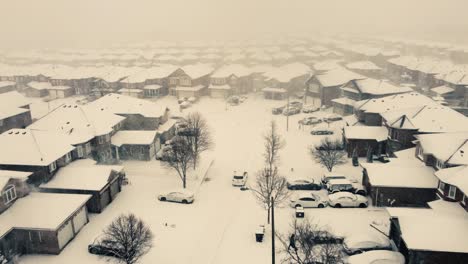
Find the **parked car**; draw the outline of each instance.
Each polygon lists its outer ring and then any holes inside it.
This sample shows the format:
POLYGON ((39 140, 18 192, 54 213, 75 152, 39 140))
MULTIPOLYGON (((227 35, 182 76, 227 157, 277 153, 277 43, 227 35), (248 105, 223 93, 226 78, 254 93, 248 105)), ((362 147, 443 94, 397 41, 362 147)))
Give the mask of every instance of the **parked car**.
POLYGON ((322 182, 325 186, 330 180, 337 179, 346 179, 345 175, 341 173, 333 172, 327 172, 329 173, 325 173, 322 177, 322 182))
POLYGON ((187 101, 188 101, 193 104, 194 103, 198 100, 197 99, 196 97, 189 97, 187 101))
POLYGON ((323 118, 324 123, 325 122, 328 122, 339 121, 343 119, 342 116, 335 114, 331 114, 323 118))
POLYGON ((180 107, 183 109, 190 107, 191 105, 190 101, 186 100, 188 101, 182 101, 184 102, 180 103, 180 107))
POLYGON ((311 113, 316 112, 320 110, 320 108, 313 105, 305 105, 304 107, 303 105, 302 112, 305 113, 311 113))
POLYGON ((323 129, 319 128, 320 129, 312 129, 310 133, 312 135, 332 135, 335 133, 331 130, 327 129, 323 129))
POLYGON ((233 186, 237 186, 241 187, 245 185, 247 181, 248 177, 248 173, 244 171, 243 173, 239 173, 236 171, 234 171, 233 179, 232 180, 232 184, 233 186))
POLYGON ((303 103, 298 101, 291 101, 293 102, 289 102, 289 107, 292 108, 290 107, 301 109, 303 107, 303 103))
POLYGON ((245 101, 246 99, 247 101, 248 96, 246 95, 241 95, 240 97, 239 95, 239 100, 241 103, 245 101))
POLYGON ((311 208, 323 208, 327 205, 327 201, 323 200, 320 196, 313 194, 303 194, 295 197, 290 200, 290 206, 294 208, 298 207, 311 208))
POLYGON ((283 111, 283 115, 288 116, 298 114, 300 113, 300 108, 295 107, 291 107, 291 105, 289 108, 285 108, 283 111))
POLYGON ((354 255, 349 257, 346 261, 347 264, 390 264, 388 263, 395 264, 405 264, 405 258, 400 252, 387 250, 374 250, 354 255))
POLYGON ((365 196, 367 193, 362 185, 355 183, 354 183, 347 179, 332 179, 334 180, 329 180, 326 185, 328 192, 330 193, 343 192, 341 191, 349 192, 365 196))
POLYGON ((286 106, 279 106, 281 107, 276 107, 272 109, 272 114, 277 115, 282 114, 285 107, 286 106))
POLYGON ((227 102, 231 105, 238 105, 240 102, 240 98, 237 96, 231 96, 227 98, 227 102))
POLYGON ((320 183, 316 183, 312 180, 300 179, 298 180, 288 181, 287 184, 287 188, 291 190, 321 190, 322 188, 322 184, 320 183))
POLYGON ((166 201, 184 203, 184 204, 193 203, 194 199, 194 193, 186 189, 181 189, 177 190, 173 190, 159 195, 158 198, 161 201, 166 201))
POLYGON ((366 197, 348 192, 338 192, 331 194, 327 197, 329 198, 328 204, 333 207, 339 208, 344 207, 353 207, 366 208, 368 205, 368 200, 366 197))
POLYGON ((391 250, 391 244, 389 239, 383 235, 375 231, 373 232, 361 233, 357 235, 348 236, 344 239, 343 246, 344 250, 348 255, 352 255, 369 251, 374 250, 391 250))
POLYGON ((306 117, 306 118, 299 120, 299 123, 303 125, 311 125, 318 124, 322 122, 320 118, 319 120, 317 117, 306 117))
POLYGON ((115 243, 111 243, 110 241, 106 240, 104 235, 100 235, 95 238, 92 241, 88 246, 88 252, 92 254, 99 255, 115 257, 121 254, 119 254, 120 249, 116 247, 115 243))
POLYGON ((188 100, 188 98, 186 97, 182 97, 184 98, 178 98, 178 103, 181 104, 183 102, 188 100))

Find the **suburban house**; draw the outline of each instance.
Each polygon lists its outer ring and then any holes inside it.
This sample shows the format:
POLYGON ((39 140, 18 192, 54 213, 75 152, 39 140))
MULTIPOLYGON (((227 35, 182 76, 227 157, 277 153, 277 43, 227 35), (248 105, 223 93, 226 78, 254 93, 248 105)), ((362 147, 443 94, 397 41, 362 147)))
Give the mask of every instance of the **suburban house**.
POLYGON ((348 157, 365 157, 372 158, 372 155, 376 155, 378 156, 386 153, 386 149, 388 133, 387 129, 384 127, 357 126, 346 126, 344 129, 343 135, 347 153, 348 153, 348 157))
POLYGON ((395 244, 399 252, 403 254, 408 264, 431 263, 440 263, 463 264, 468 262, 468 221, 465 215, 461 215, 449 214, 432 209, 412 208, 393 208, 391 207, 387 209, 390 216, 390 229, 389 236, 395 244), (426 234, 422 240, 420 234, 426 234))
POLYGON ((356 79, 361 79, 366 78, 343 68, 336 68, 322 73, 318 73, 311 76, 306 82, 307 86, 307 94, 314 98, 315 104, 322 106, 332 106, 332 100, 341 97, 341 87, 350 81, 356 79))
POLYGON ((416 157, 422 161, 428 166, 430 166, 438 170, 451 167, 468 165, 468 156, 464 156, 466 151, 468 151, 468 132, 464 132, 462 133, 451 133, 429 134, 424 134, 416 135, 416 157))
POLYGON ((15 128, 24 128, 32 123, 31 111, 29 110, 30 101, 22 95, 15 91, 7 92, 0 95, 0 134, 10 129, 15 128))
POLYGON ((287 90, 291 93, 295 93, 300 92, 304 93, 306 89, 306 81, 311 77, 311 71, 310 67, 304 64, 300 63, 291 63, 279 67, 275 67, 262 74, 265 78, 265 82, 268 87, 277 88, 283 88, 287 90))
POLYGON ((0 81, 0 94, 16 90, 16 82, 8 81, 0 81))
POLYGON ((288 91, 286 89, 282 88, 277 88, 267 87, 262 89, 263 94, 265 99, 281 100, 286 99, 288 95, 288 91))
POLYGON ((137 130, 121 130, 111 137, 111 143, 113 147, 113 153, 117 160, 149 160, 153 159, 160 148, 160 140, 157 134, 156 130, 151 131, 137 130))
POLYGON ((49 131, 45 131, 30 129, 12 129, 5 132, 0 135, 0 146, 3 146, 0 150, 0 169, 9 170, 33 172, 28 182, 32 184, 38 184, 50 180, 59 167, 63 167, 70 163, 73 159, 72 152, 76 149, 70 143, 68 139, 62 134, 49 131))
POLYGON ((170 94, 174 95, 178 97, 199 97, 205 94, 208 86, 210 82, 210 76, 214 69, 212 66, 205 64, 193 64, 191 65, 183 66, 172 73, 168 76, 169 80, 169 86, 170 94))
POLYGON ((47 90, 53 85, 49 82, 43 82, 33 81, 26 84, 26 88, 24 89, 24 93, 29 97, 44 97, 49 95, 49 91, 47 90))
POLYGON ((368 78, 365 79, 351 80, 341 88, 341 98, 333 99, 332 102, 334 109, 334 113, 349 114, 353 114, 353 108, 356 102, 368 99, 379 98, 387 96, 392 95, 410 92, 413 90, 407 87, 399 87, 392 84, 386 81, 368 78))
POLYGON ((84 194, 91 195, 91 199, 88 200, 86 204, 88 212, 95 213, 101 213, 105 208, 109 204, 113 201, 121 190, 122 179, 125 175, 122 166, 99 165, 91 164, 83 164, 88 161, 81 162, 77 161, 68 166, 60 169, 49 182, 41 184, 38 191, 50 193, 77 194, 84 194))
POLYGON ((436 193, 438 181, 434 174, 434 170, 429 167, 421 165, 393 164, 392 160, 389 164, 375 163, 361 163, 363 170, 363 183, 369 196, 371 197, 372 205, 382 207, 427 207, 427 203, 436 199, 436 193))
POLYGON ((110 137, 123 126, 125 121, 125 117, 108 112, 100 110, 88 105, 65 104, 58 107, 41 118, 28 127, 28 129, 46 132, 59 133, 66 139, 68 143, 76 147, 72 152, 72 159, 78 159, 90 157, 102 163, 108 163, 113 161, 111 149, 110 137))
POLYGON ((146 100, 118 94, 110 93, 88 104, 91 107, 97 110, 125 117, 124 121, 121 128, 123 130, 156 130, 159 126, 167 121, 169 116, 169 110, 168 108, 157 103, 151 102, 146 100))
POLYGON ((0 194, 1 198, 0 207, 0 215, 6 210, 13 204, 16 199, 23 197, 29 193, 30 186, 27 183, 28 178, 33 172, 14 171, 6 170, 0 170, 0 194))
MULTIPOLYGON (((64 248, 76 235, 89 220, 86 204, 91 197, 91 195, 47 193, 30 192, 25 189, 10 187, 3 195, 6 197, 16 197, 12 200, 7 201, 12 204, 4 212, 0 214, 0 245, 7 251, 12 251, 16 254, 59 254, 64 248), (16 195, 11 196, 11 188, 16 195)), ((4 203, 2 199, 0 203, 4 203)))
POLYGON ((468 174, 468 166, 459 166, 437 170, 434 175, 438 178, 438 186, 437 195, 442 199, 446 201, 459 203, 460 206, 463 207, 466 212, 468 212, 468 174))
POLYGON ((172 65, 156 65, 149 68, 140 70, 133 73, 126 78, 121 80, 121 87, 129 89, 144 89, 144 97, 152 97, 164 95, 168 95, 169 81, 169 76, 176 71, 179 67, 172 65), (159 86, 157 89, 153 89, 157 86, 159 86))
POLYGON ((243 65, 239 64, 230 64, 222 67, 215 71, 210 77, 210 85, 208 88, 210 92, 211 97, 221 98, 225 98, 232 94, 236 94, 249 92, 253 89, 253 85, 251 76, 252 72, 249 68, 243 65))

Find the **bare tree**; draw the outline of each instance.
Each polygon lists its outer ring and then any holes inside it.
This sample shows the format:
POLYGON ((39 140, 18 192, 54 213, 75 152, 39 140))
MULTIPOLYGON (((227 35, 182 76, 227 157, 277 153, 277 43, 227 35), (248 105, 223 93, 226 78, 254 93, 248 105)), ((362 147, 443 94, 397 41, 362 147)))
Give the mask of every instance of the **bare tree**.
POLYGON ((163 154, 162 160, 166 161, 164 166, 174 169, 178 174, 181 180, 182 180, 183 188, 186 188, 187 176, 187 172, 190 167, 193 163, 193 159, 192 146, 190 142, 184 137, 176 136, 171 141, 170 147, 163 154))
POLYGON ((212 148, 213 144, 212 137, 208 126, 205 118, 198 112, 193 112, 188 115, 186 119, 187 123, 187 127, 180 135, 184 136, 191 145, 192 149, 193 167, 196 168, 199 157, 201 153, 212 148))
POLYGON ((311 155, 314 160, 319 163, 323 166, 327 168, 330 173, 336 165, 346 164, 346 159, 347 153, 344 151, 342 143, 338 140, 331 140, 330 138, 326 138, 317 146, 310 146, 309 149, 311 155))
POLYGON ((285 234, 278 234, 277 237, 283 247, 283 252, 285 256, 284 261, 286 263, 309 264, 313 263, 332 264, 336 264, 343 263, 342 250, 342 238, 336 237, 324 228, 320 226, 308 219, 299 222, 295 218, 289 232, 285 234))
POLYGON ((265 151, 264 155, 265 161, 265 165, 263 169, 257 173, 254 186, 250 188, 259 203, 265 207, 267 211, 267 220, 270 224, 270 211, 272 207, 281 205, 289 196, 289 192, 287 188, 287 182, 285 178, 279 175, 278 169, 276 165, 279 161, 279 150, 284 147, 284 142, 281 137, 277 132, 276 124, 272 121, 269 132, 264 136, 265 144, 265 151))
POLYGON ((101 243, 105 243, 105 248, 111 248, 113 253, 120 263, 133 264, 137 263, 141 257, 147 253, 152 248, 153 242, 153 235, 151 231, 145 223, 133 214, 126 215, 119 215, 104 231, 104 236, 101 243))

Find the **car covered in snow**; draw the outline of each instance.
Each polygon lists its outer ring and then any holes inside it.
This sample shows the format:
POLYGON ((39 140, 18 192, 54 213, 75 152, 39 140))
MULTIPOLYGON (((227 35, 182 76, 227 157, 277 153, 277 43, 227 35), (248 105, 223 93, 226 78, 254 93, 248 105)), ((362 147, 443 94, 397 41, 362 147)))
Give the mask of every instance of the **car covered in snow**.
POLYGON ((284 109, 282 114, 286 116, 288 116, 298 114, 300 113, 300 108, 294 107, 289 107, 284 109))
POLYGON ((391 243, 389 239, 385 236, 375 231, 372 232, 362 233, 348 236, 344 238, 343 245, 343 249, 348 255, 352 255, 369 251, 376 250, 391 250, 391 243))
POLYGON ((178 189, 176 190, 172 190, 165 193, 161 194, 158 196, 158 200, 163 201, 175 202, 187 204, 189 203, 193 203, 194 199, 194 194, 192 191, 185 189, 178 189))
POLYGON ((276 107, 272 108, 272 114, 277 115, 282 114, 284 109, 285 109, 286 106, 278 106, 280 107, 276 107))
POLYGON ((350 264, 405 264, 405 257, 399 252, 387 250, 373 250, 351 256, 344 262, 350 264))
POLYGON ((297 122, 303 125, 313 125, 318 124, 322 122, 322 120, 316 117, 310 116, 312 117, 307 117, 300 120, 297 122))
POLYGON ((321 183, 317 183, 312 180, 302 179, 295 179, 297 180, 292 180, 287 182, 287 188, 291 190, 320 190, 322 189, 322 185, 321 183))
POLYGON ((357 183, 351 182, 350 180, 346 179, 331 179, 326 183, 326 187, 329 193, 333 193, 345 191, 343 192, 349 192, 361 195, 366 195, 367 193, 362 185, 357 183))
POLYGON ((327 201, 322 199, 319 195, 313 194, 299 194, 290 199, 290 206, 294 208, 300 207, 307 208, 323 208, 327 205, 327 201))
POLYGON ((320 110, 320 108, 313 105, 305 105, 304 107, 303 105, 302 112, 305 113, 311 113, 316 112, 320 110))
POLYGON ((232 96, 231 96, 227 98, 227 102, 231 105, 238 105, 240 103, 240 99, 239 96, 234 96, 236 95, 232 96))
POLYGON ((325 186, 330 180, 339 179, 346 179, 346 177, 343 173, 335 172, 326 172, 322 177, 322 182, 325 186))
POLYGON ((234 171, 234 174, 232 180, 232 185, 235 186, 241 187, 245 185, 247 181, 248 177, 248 173, 244 171, 243 173, 240 173, 236 171, 234 171))
POLYGON ((180 107, 183 109, 187 108, 191 106, 191 102, 187 100, 188 101, 184 101, 180 103, 180 107))
POLYGON ((324 123, 325 122, 330 122, 339 121, 343 119, 342 116, 335 114, 330 114, 323 118, 324 123))
POLYGON ((196 97, 190 97, 186 100, 189 102, 193 104, 194 103, 198 100, 197 99, 196 97))
POLYGON ((333 207, 339 208, 346 207, 353 207, 366 208, 368 205, 368 201, 367 197, 349 192, 335 192, 337 193, 329 194, 328 197, 328 204, 333 207))
POLYGON ((312 135, 332 135, 335 133, 331 130, 322 128, 315 128, 317 129, 312 129, 310 133, 312 135))
POLYGON ((93 239, 91 243, 88 246, 88 252, 92 254, 99 255, 115 257, 117 257, 123 253, 123 250, 119 248, 116 244, 111 241, 107 239, 106 239, 105 235, 101 234, 93 239))

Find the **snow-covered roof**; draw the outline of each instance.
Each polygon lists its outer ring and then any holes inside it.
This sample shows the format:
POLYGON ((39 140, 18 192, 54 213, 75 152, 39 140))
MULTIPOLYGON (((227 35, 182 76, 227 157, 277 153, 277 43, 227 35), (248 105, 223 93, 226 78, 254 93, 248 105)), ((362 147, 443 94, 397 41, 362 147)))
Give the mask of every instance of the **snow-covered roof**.
POLYGON ((191 65, 187 65, 182 67, 182 70, 192 79, 197 79, 204 76, 210 75, 214 70, 214 68, 209 64, 193 64, 191 65))
POLYGON ((317 71, 327 71, 339 68, 341 68, 341 65, 338 63, 341 61, 337 60, 328 60, 324 61, 318 62, 313 65, 313 68, 317 71))
POLYGON ((18 171, 4 170, 0 170, 0 177, 4 177, 15 178, 25 179, 31 175, 32 173, 33 172, 22 171, 18 171))
POLYGON ((285 93, 287 92, 286 89, 282 88, 277 88, 265 87, 267 88, 263 88, 262 91, 265 92, 280 93, 285 93))
POLYGON ((0 146, 2 146, 0 153, 0 164, 17 165, 46 166, 57 160, 73 150, 74 148, 66 137, 62 134, 46 131, 31 129, 12 129, 5 132, 0 135, 0 146))
POLYGON ((16 91, 11 91, 4 93, 0 94, 0 108, 4 108, 11 107, 9 108, 19 107, 23 107, 28 105, 32 102, 27 98, 21 94, 16 91))
POLYGON ((129 114, 139 114, 145 117, 154 118, 158 118, 164 115, 166 111, 167 107, 162 105, 158 103, 151 102, 146 100, 124 95, 114 93, 110 93, 88 104, 89 106, 94 108, 100 111, 107 111, 111 113, 124 115, 129 114))
POLYGON ((0 88, 9 86, 13 86, 16 85, 16 82, 10 81, 0 81, 0 88))
POLYGON ((464 216, 467 212, 465 210, 460 204, 461 203, 457 202, 447 201, 442 199, 438 199, 431 202, 428 202, 429 207, 438 213, 456 215, 460 216, 464 216))
POLYGON ((44 82, 32 81, 27 84, 27 86, 33 89, 40 90, 44 90, 48 89, 52 87, 52 84, 49 82, 44 82))
POLYGON ((101 191, 109 182, 111 180, 110 177, 112 171, 119 172, 123 169, 122 165, 120 170, 115 166, 99 165, 89 165, 87 166, 66 166, 58 170, 58 171, 50 181, 39 186, 40 188, 55 189, 83 190, 96 191, 101 191))
POLYGON ((62 134, 69 140, 70 144, 78 144, 87 142, 97 136, 108 134, 112 131, 115 126, 126 118, 109 112, 99 110, 93 107, 86 105, 64 104, 55 109, 29 126, 28 128, 37 130, 58 132, 62 134))
POLYGON ((191 91, 196 92, 201 90, 206 87, 203 85, 198 85, 194 86, 179 86, 175 87, 175 90, 178 91, 191 91))
POLYGON ((387 96, 380 98, 370 99, 359 101, 355 104, 355 108, 356 108, 369 113, 383 113, 395 110, 406 109, 413 107, 418 107, 428 105, 439 105, 430 98, 419 93, 415 92, 409 92, 400 94, 387 96))
POLYGON ((161 85, 153 84, 151 85, 145 85, 143 88, 143 90, 157 90, 162 88, 162 86, 161 85))
POLYGON ((249 75, 253 72, 249 68, 241 64, 229 64, 231 65, 227 65, 223 66, 212 73, 211 78, 226 78, 232 75, 234 75, 238 77, 244 77, 249 75))
POLYGON ((349 63, 344 66, 351 70, 380 70, 382 69, 373 63, 374 62, 368 61, 358 61, 350 63, 349 63))
POLYGON ((224 85, 211 85, 207 88, 210 89, 225 90, 230 90, 232 89, 230 85, 226 84, 224 85))
POLYGON ((397 216, 402 234, 401 235, 408 249, 413 250, 444 252, 468 253, 468 215, 460 216, 442 213, 435 210, 429 209, 399 208, 388 207, 387 210, 392 218, 397 216), (420 234, 426 234, 423 238, 420 234))
POLYGON ((154 131, 132 130, 121 130, 112 136, 111 141, 112 145, 120 147, 120 146, 125 145, 149 145, 153 143, 154 143, 156 137, 157 131, 153 130, 154 131))
POLYGON ((352 80, 360 79, 364 79, 365 77, 350 71, 343 68, 337 68, 328 71, 324 73, 320 74, 314 76, 320 84, 324 87, 328 87, 341 86, 347 83, 352 80))
POLYGON ((268 71, 263 73, 263 74, 267 79, 271 79, 276 80, 283 83, 286 83, 290 81, 294 78, 306 75, 310 75, 311 71, 310 67, 304 64, 300 63, 291 63, 281 66, 282 67, 273 68, 268 71))
POLYGON ((454 165, 468 165, 468 155, 464 156, 468 151, 467 140, 468 142, 468 131, 463 133, 452 133, 430 134, 421 134, 415 136, 418 140, 422 148, 424 154, 430 154, 434 156, 438 159, 442 161, 447 162, 454 165))
POLYGON ((173 65, 165 64, 160 64, 162 65, 157 65, 150 68, 135 72, 126 78, 120 81, 123 83, 142 83, 148 80, 165 78, 167 77, 178 69, 178 67, 173 65))
POLYGON ((400 87, 383 80, 379 80, 370 78, 365 79, 353 80, 352 81, 362 93, 377 95, 387 95, 404 93, 414 91, 408 87, 400 87))
POLYGON ((366 169, 371 186, 384 187, 416 188, 430 188, 435 189, 438 185, 438 181, 434 174, 434 169, 428 166, 421 165, 419 166, 407 166, 400 164, 396 164, 392 165, 391 163, 387 164, 369 163, 362 163, 361 166, 366 169))
POLYGON ((463 192, 463 193, 468 194, 468 166, 456 166, 458 167, 454 167, 442 169, 436 172, 435 174, 442 182, 455 186, 463 192))
POLYGON ((432 88, 431 91, 439 95, 442 95, 453 92, 454 90, 453 88, 446 86, 437 86, 439 87, 432 88))
POLYGON ((348 258, 346 263, 351 264, 365 264, 380 263, 381 260, 383 264, 384 263, 404 264, 405 260, 404 256, 399 252, 387 250, 374 250, 354 255, 353 255, 348 258))
POLYGON ((143 93, 143 90, 141 89, 126 88, 122 88, 120 89, 116 92, 123 93, 143 93))
POLYGON ((346 139, 359 140, 375 140, 379 142, 387 140, 388 136, 388 131, 386 127, 380 126, 348 126, 344 128, 344 135, 346 139))
POLYGON ((0 238, 7 234, 10 230, 15 228, 28 229, 39 229, 56 230, 62 225, 64 221, 70 217, 79 209, 84 206, 91 197, 91 195, 71 194, 47 193, 33 192, 28 195, 17 200, 13 205, 0 215, 0 238))

